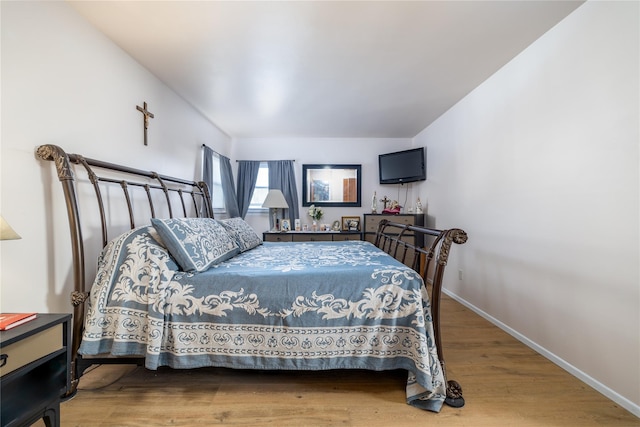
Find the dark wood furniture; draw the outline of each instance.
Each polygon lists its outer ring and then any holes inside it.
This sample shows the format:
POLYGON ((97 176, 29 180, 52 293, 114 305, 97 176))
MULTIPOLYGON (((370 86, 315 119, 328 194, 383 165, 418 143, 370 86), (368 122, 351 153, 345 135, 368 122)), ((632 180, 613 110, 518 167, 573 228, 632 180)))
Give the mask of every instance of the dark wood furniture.
MULTIPOLYGON (((364 214, 364 240, 375 242, 376 233, 378 232, 378 227, 381 221, 385 220, 400 224, 416 226, 424 226, 424 214, 364 214)), ((424 246, 424 241, 422 235, 417 236, 412 231, 403 237, 411 244, 419 246, 424 246)))
MULTIPOLYGON (((54 161, 58 177, 61 182, 69 221, 73 256, 74 284, 71 300, 74 307, 71 358, 71 392, 75 391, 80 377, 86 368, 97 363, 145 363, 141 357, 123 358, 96 357, 84 359, 77 351, 82 337, 84 316, 84 306, 91 284, 85 282, 85 253, 79 204, 76 187, 81 179, 76 179, 74 175, 85 169, 84 182, 90 181, 94 189, 99 209, 102 228, 102 248, 108 243, 109 236, 107 228, 116 235, 122 233, 122 224, 112 225, 106 218, 108 202, 118 201, 117 193, 124 198, 129 215, 130 228, 135 228, 134 205, 137 212, 143 211, 146 222, 138 225, 148 224, 149 210, 152 217, 166 216, 171 218, 191 216, 213 218, 210 196, 206 184, 166 176, 151 172, 91 159, 75 154, 68 154, 55 145, 44 145, 37 148, 36 154, 41 160, 54 161), (146 194, 148 205, 139 196, 135 204, 131 202, 131 188, 142 188, 146 194), (116 186, 116 190, 103 192, 100 183, 116 186), (177 198, 179 209, 170 208, 177 198), (114 179, 112 174, 118 174, 128 178, 114 179), (107 176, 97 176, 96 169, 107 176), (103 195, 108 196, 110 200, 103 200, 103 195)), ((408 265, 421 275, 431 299, 435 340, 441 365, 446 374, 445 364, 442 349, 439 317, 442 280, 452 244, 461 244, 467 241, 467 234, 461 229, 438 230, 422 227, 425 215, 405 215, 365 214, 364 237, 386 252, 408 265), (370 231, 374 224, 378 229, 370 231), (428 246, 423 245, 428 240, 428 246)), ((446 403, 458 408, 464 404, 461 388, 455 381, 448 381, 446 403)), ((331 239, 349 236, 361 238, 361 231, 351 232, 307 232, 307 234, 331 239)), ((291 236, 292 241, 296 232, 286 233, 275 233, 274 239, 291 236)), ((300 238, 305 237, 301 231, 300 238)), ((269 238, 270 232, 264 235, 269 238)))
POLYGON ((38 314, 37 318, 7 331, 0 331, 0 343, 2 358, 0 370, 1 426, 19 426, 30 425, 42 418, 47 427, 60 426, 60 402, 71 390, 71 314, 38 314))
POLYGON ((263 241, 268 242, 295 242, 318 241, 335 241, 358 240, 362 240, 362 233, 358 231, 325 231, 315 232, 294 231, 290 232, 263 232, 263 241))

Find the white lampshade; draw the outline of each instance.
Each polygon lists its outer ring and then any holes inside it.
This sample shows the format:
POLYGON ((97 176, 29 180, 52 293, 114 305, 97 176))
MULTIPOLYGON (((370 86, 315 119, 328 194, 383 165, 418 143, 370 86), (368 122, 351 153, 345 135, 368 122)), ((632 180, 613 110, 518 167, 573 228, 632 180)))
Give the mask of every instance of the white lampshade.
POLYGON ((0 218, 0 240, 10 240, 21 239, 21 238, 4 219, 1 215, 0 218))
POLYGON ((289 207, 281 190, 275 189, 271 189, 268 193, 266 198, 262 206, 264 208, 287 208, 289 207))

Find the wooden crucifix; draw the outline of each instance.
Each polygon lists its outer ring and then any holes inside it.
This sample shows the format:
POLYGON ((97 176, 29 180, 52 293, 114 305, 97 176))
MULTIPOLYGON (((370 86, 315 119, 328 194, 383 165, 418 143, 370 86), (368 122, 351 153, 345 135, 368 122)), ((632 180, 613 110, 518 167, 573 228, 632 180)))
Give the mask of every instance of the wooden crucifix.
POLYGON ((144 101, 143 106, 144 107, 136 106, 136 109, 142 113, 144 117, 144 146, 148 145, 147 140, 147 131, 149 123, 149 118, 154 118, 154 114, 153 114, 147 110, 147 103, 145 102, 144 101))
POLYGON ((379 201, 383 203, 383 209, 387 209, 387 204, 392 201, 385 195, 383 199, 379 199, 381 200, 379 201))

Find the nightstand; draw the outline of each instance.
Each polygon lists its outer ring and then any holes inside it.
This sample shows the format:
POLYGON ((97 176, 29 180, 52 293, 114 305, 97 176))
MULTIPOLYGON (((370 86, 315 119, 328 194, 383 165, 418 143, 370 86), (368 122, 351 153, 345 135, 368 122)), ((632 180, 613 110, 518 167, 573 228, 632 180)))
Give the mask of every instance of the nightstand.
POLYGON ((7 331, 0 331, 0 351, 2 360, 0 362, 0 392, 1 406, 0 425, 5 426, 17 426, 30 425, 42 418, 47 426, 60 426, 60 399, 70 390, 71 334, 71 314, 38 314, 37 318, 7 331))

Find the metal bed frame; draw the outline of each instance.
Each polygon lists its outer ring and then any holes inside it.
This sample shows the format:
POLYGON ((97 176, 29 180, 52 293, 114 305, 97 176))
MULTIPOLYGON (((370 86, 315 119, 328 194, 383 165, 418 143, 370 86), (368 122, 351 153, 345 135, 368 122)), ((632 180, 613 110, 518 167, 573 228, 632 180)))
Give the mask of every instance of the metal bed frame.
POLYGON ((70 394, 75 394, 79 380, 86 368, 96 363, 143 364, 143 358, 83 358, 78 353, 84 325, 84 304, 89 295, 85 277, 86 254, 84 246, 83 232, 79 208, 73 164, 82 166, 95 191, 100 216, 102 240, 102 247, 106 246, 109 238, 107 218, 101 183, 114 184, 122 189, 122 195, 125 199, 129 217, 129 225, 131 229, 136 228, 134 205, 132 201, 130 187, 142 188, 146 194, 152 218, 157 214, 152 195, 156 193, 162 194, 170 217, 174 218, 174 207, 171 202, 170 194, 177 194, 180 202, 177 211, 183 216, 214 217, 210 194, 205 183, 186 180, 88 158, 75 154, 68 154, 61 148, 55 145, 41 145, 36 150, 36 156, 42 160, 53 161, 63 189, 69 223, 72 248, 74 289, 71 295, 71 303, 73 307, 73 315, 71 361, 72 385, 70 394), (114 171, 128 178, 115 179, 108 176, 99 176, 96 171, 114 171))
MULTIPOLYGON (((84 358, 78 353, 84 325, 84 304, 89 294, 85 276, 85 265, 86 257, 74 171, 84 171, 94 190, 100 217, 102 240, 102 247, 106 246, 109 238, 107 217, 101 184, 120 187, 127 206, 130 229, 136 228, 135 215, 137 204, 132 201, 130 188, 140 188, 144 190, 152 218, 156 215, 155 195, 159 194, 163 205, 168 208, 169 217, 179 216, 214 217, 209 191, 205 183, 181 179, 84 157, 78 154, 68 154, 61 148, 55 145, 43 145, 36 148, 36 156, 42 160, 54 162, 63 190, 70 230, 72 248, 74 289, 70 296, 73 309, 73 333, 71 359, 72 386, 68 396, 76 394, 79 378, 90 365, 110 363, 143 365, 144 358, 84 358), (179 200, 177 210, 172 204, 172 194, 179 200), (117 173, 117 178, 109 177, 109 173, 117 173), (95 171, 101 171, 102 175, 98 175, 95 171)), ((379 225, 374 244, 421 274, 430 296, 435 338, 438 354, 447 384, 447 395, 444 402, 450 406, 459 407, 464 405, 461 386, 454 380, 447 381, 440 329, 440 303, 443 277, 452 244, 464 244, 468 235, 461 229, 438 230, 429 228, 399 224, 384 220, 379 225), (423 248, 412 245, 406 235, 413 233, 431 236, 431 246, 423 248)))
MULTIPOLYGON (((442 230, 397 223, 384 219, 379 224, 376 234, 375 245, 387 253, 418 272, 421 276, 430 298, 435 340, 439 358, 447 385, 447 394, 445 401, 450 407, 461 407, 465 404, 460 384, 454 380, 447 380, 446 367, 443 350, 440 323, 442 283, 452 244, 464 244, 468 238, 466 232, 457 228, 442 230), (419 247, 412 244, 414 234, 424 236, 425 247, 419 247), (426 248, 426 242, 431 239, 430 245, 426 248)), ((419 237, 416 241, 423 241, 419 237)))

